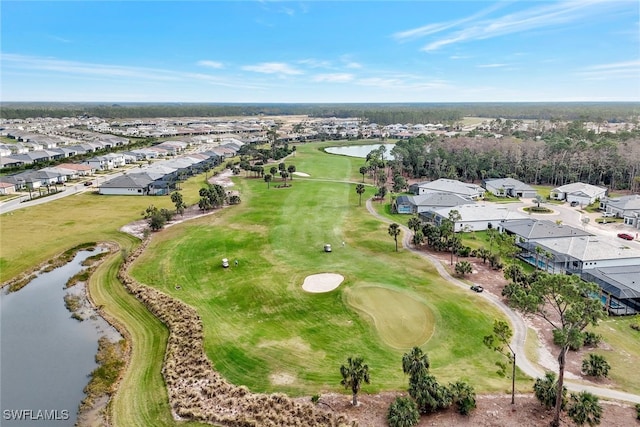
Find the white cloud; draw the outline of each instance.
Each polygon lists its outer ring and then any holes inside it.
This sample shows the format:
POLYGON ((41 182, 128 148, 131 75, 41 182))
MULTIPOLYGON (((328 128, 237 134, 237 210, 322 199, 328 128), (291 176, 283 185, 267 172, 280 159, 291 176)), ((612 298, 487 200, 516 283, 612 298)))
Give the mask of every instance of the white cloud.
POLYGON ((402 32, 396 33, 395 38, 400 40, 421 37, 438 33, 445 33, 439 38, 425 45, 421 50, 429 52, 438 50, 445 46, 468 41, 487 39, 547 27, 563 25, 572 22, 580 22, 589 17, 599 17, 604 12, 604 8, 617 7, 622 3, 603 0, 582 0, 578 1, 551 3, 542 3, 543 5, 508 14, 492 19, 477 19, 498 9, 494 7, 460 20, 442 23, 435 23, 422 27, 402 32))
POLYGON ((285 63, 270 62, 253 65, 242 66, 242 70, 268 74, 296 75, 303 74, 301 70, 296 69, 285 63))
POLYGON ((332 65, 330 61, 314 59, 315 58, 310 58, 306 59, 298 60, 297 63, 312 68, 331 68, 332 65))
POLYGON ((486 15, 502 7, 498 2, 497 4, 468 17, 453 21, 430 24, 424 26, 409 30, 398 32, 392 35, 392 37, 399 41, 414 39, 441 32, 451 28, 453 28, 486 15))
POLYGON ((144 68, 115 65, 110 65, 62 60, 51 58, 36 57, 14 54, 0 54, 0 59, 3 63, 3 67, 20 69, 29 71, 36 70, 57 72, 67 74, 73 74, 90 76, 111 77, 129 77, 153 80, 173 80, 177 79, 176 74, 170 71, 158 69, 144 68))
POLYGON ((606 64, 601 64, 587 67, 576 74, 588 80, 599 80, 627 78, 635 79, 637 83, 640 73, 640 60, 633 60, 635 61, 630 61, 606 64))
POLYGON ((206 60, 202 60, 197 62, 197 66, 198 65, 211 68, 218 69, 224 68, 224 64, 220 62, 216 61, 206 60))
POLYGON ((510 64, 498 63, 494 63, 490 64, 483 64, 477 65, 477 68, 500 68, 508 66, 510 64))
POLYGON ((352 81, 355 77, 351 74, 345 73, 332 73, 330 74, 321 74, 314 76, 312 80, 316 82, 325 82, 344 83, 352 81))

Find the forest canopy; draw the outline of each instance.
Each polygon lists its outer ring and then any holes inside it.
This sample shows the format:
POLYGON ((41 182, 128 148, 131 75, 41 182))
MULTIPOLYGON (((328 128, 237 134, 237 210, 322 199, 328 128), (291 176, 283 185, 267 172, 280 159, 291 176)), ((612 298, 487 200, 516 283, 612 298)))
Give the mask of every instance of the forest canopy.
POLYGON ((635 122, 640 114, 640 103, 393 103, 353 104, 229 104, 203 103, 120 103, 116 104, 96 103, 29 103, 5 102, 0 105, 0 119, 21 119, 43 117, 60 118, 64 117, 93 116, 109 119, 171 117, 214 117, 280 115, 308 115, 312 117, 336 117, 340 118, 357 117, 381 125, 400 123, 434 123, 453 124, 465 117, 483 117, 513 119, 581 121, 635 122))

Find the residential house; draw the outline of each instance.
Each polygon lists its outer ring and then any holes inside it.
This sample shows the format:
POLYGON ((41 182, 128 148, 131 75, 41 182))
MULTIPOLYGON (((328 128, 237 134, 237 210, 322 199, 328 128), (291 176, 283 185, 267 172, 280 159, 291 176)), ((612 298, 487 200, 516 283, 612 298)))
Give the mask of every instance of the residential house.
POLYGON ((491 193, 499 197, 528 198, 535 198, 537 194, 536 190, 532 187, 518 180, 511 178, 498 178, 496 179, 485 179, 483 182, 483 187, 491 193))
POLYGON ((609 313, 615 315, 630 315, 640 313, 640 264, 622 267, 601 267, 592 269, 585 271, 581 274, 581 278, 586 281, 593 282, 600 286, 602 293, 601 298, 609 313))
POLYGON ((590 235, 591 236, 561 237, 535 241, 533 246, 538 246, 543 253, 551 253, 553 257, 552 263, 547 265, 547 269, 551 268, 555 272, 564 272, 572 274, 580 274, 587 270, 603 267, 619 267, 640 265, 640 251, 629 247, 618 241, 613 241, 608 238, 590 235))
POLYGON ((109 180, 99 186, 99 194, 108 195, 148 195, 150 186, 154 180, 144 174, 127 174, 109 180))
POLYGON ((633 195, 625 196, 617 198, 603 198, 600 202, 600 209, 607 213, 614 214, 616 217, 624 219, 624 224, 640 229, 640 195, 635 194, 633 195))
POLYGON ((475 202, 469 198, 455 194, 447 193, 427 193, 419 196, 407 195, 402 195, 397 197, 393 203, 393 209, 396 213, 403 214, 418 214, 427 211, 448 207, 458 206, 468 204, 472 204, 475 202))
POLYGON ((429 182, 424 182, 412 185, 409 189, 413 189, 415 195, 420 195, 430 193, 449 193, 459 195, 474 200, 482 198, 485 192, 485 189, 475 184, 462 182, 457 180, 447 179, 442 178, 437 180, 429 182))
POLYGON ((607 189, 603 187, 600 187, 584 183, 578 182, 560 186, 550 191, 550 198, 556 200, 565 200, 570 203, 575 201, 584 206, 594 203, 597 200, 601 199, 606 196, 607 189))
POLYGON ((59 168, 75 171, 75 174, 80 177, 93 175, 95 173, 95 169, 90 165, 85 164, 69 163, 63 163, 56 166, 59 168))
POLYGON ((8 182, 0 182, 0 194, 5 195, 11 194, 16 192, 16 185, 8 182))
POLYGON ((490 229, 497 229, 502 222, 510 220, 523 219, 527 218, 527 215, 509 209, 505 206, 490 204, 467 204, 458 206, 442 208, 424 212, 420 214, 420 218, 428 222, 432 222, 439 226, 444 220, 449 219, 450 211, 457 210, 461 219, 455 222, 454 232, 469 231, 478 231, 490 229))

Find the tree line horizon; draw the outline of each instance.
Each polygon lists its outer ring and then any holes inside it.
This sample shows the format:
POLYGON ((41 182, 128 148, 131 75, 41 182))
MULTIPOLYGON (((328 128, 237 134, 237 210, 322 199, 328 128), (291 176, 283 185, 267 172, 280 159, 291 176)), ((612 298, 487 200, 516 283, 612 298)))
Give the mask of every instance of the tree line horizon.
POLYGON ((355 117, 382 125, 401 123, 440 123, 452 125, 466 117, 486 117, 527 120, 559 120, 570 121, 577 120, 616 123, 623 122, 637 123, 640 116, 640 103, 620 102, 595 102, 575 103, 571 102, 509 103, 318 103, 261 103, 249 104, 221 103, 116 103, 32 102, 1 102, 0 107, 0 119, 21 119, 43 117, 60 118, 65 117, 94 116, 109 119, 166 117, 208 117, 286 115, 306 115, 317 118, 344 118, 355 117))

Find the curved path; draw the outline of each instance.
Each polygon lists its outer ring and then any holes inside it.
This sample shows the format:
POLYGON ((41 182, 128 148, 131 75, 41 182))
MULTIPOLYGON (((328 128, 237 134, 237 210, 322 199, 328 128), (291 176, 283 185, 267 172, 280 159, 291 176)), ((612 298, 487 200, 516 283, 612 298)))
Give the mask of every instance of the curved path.
MULTIPOLYGON (((525 343, 527 331, 527 327, 520 315, 509 307, 497 296, 486 291, 477 295, 488 300, 503 312, 511 322, 514 334, 511 344, 516 354, 516 365, 528 376, 535 378, 544 376, 544 370, 526 358, 525 343)), ((640 403, 640 395, 633 394, 616 390, 569 381, 565 376, 564 385, 571 391, 586 391, 603 398, 636 403, 640 403)), ((411 232, 409 228, 399 223, 403 233, 402 243, 404 248, 430 261, 435 267, 440 275, 449 282, 464 289, 469 289, 469 285, 450 275, 449 273, 438 259, 426 253, 416 250, 411 243, 411 232)), ((366 204, 367 210, 375 217, 387 223, 392 223, 389 219, 378 214, 373 207, 371 199, 367 199, 366 204)))

